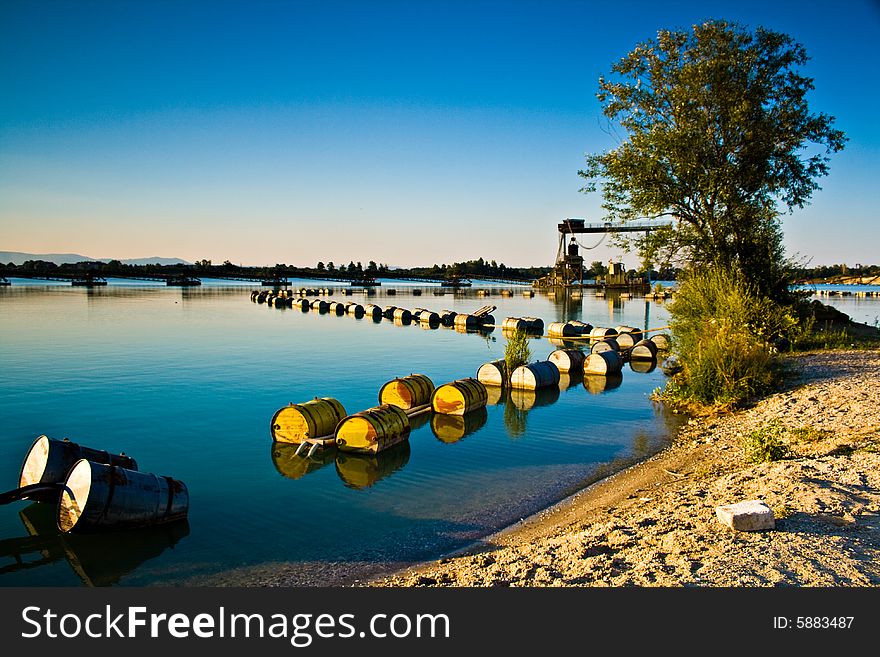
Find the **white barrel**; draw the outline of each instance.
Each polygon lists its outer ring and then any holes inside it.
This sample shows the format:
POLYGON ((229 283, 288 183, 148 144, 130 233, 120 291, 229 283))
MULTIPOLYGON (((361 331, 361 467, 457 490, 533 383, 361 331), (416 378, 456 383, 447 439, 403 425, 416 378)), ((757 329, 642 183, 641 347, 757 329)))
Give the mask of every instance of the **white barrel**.
POLYGON ((582 371, 584 361, 586 356, 580 349, 558 349, 551 353, 548 360, 556 366, 559 372, 578 371, 582 371))
POLYGON ((619 344, 615 338, 608 338, 594 343, 591 347, 591 353, 599 353, 610 350, 615 351, 620 351, 620 347, 619 344))
POLYGON ((623 332, 625 333, 620 333, 614 338, 622 351, 623 350, 631 349, 638 340, 638 337, 631 333, 623 332))
POLYGON ((584 374, 604 375, 620 373, 623 363, 622 358, 618 352, 609 350, 603 352, 591 354, 587 357, 584 363, 584 374))
POLYGON ((580 335, 579 329, 568 322, 553 322, 548 325, 547 332, 550 337, 575 337, 580 335))
POLYGON ((658 333, 651 336, 650 339, 657 347, 661 351, 666 351, 670 350, 671 346, 671 341, 668 335, 662 333, 658 333))
POLYGON ((656 360, 658 351, 657 345, 653 341, 644 339, 638 342, 630 349, 629 356, 630 360, 656 360))
POLYGON ((500 359, 481 365, 477 372, 476 379, 485 385, 496 386, 502 386, 506 384, 507 378, 506 371, 507 373, 506 360, 500 359))
POLYGON ((590 332, 590 338, 599 340, 611 337, 617 337, 617 332, 614 328, 598 327, 594 327, 590 332))
POLYGON ((512 374, 510 383, 512 388, 525 389, 533 390, 550 386, 558 386, 559 380, 559 371, 554 363, 547 361, 542 361, 521 366, 515 369, 512 374))

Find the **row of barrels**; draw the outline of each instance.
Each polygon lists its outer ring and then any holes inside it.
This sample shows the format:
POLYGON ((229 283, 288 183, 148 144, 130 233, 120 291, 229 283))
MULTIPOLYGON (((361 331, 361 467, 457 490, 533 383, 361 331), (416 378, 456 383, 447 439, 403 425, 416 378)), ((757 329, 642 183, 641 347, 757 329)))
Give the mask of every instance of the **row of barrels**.
POLYGON ((862 290, 816 290, 814 294, 821 296, 839 296, 870 297, 880 297, 880 291, 862 290))
POLYGON ((382 386, 379 392, 379 405, 348 416, 341 403, 334 398, 327 397, 298 404, 291 404, 276 411, 271 421, 270 431, 274 441, 325 446, 334 445, 343 451, 359 453, 379 453, 408 438, 411 428, 410 417, 428 412, 446 415, 462 415, 486 406, 488 395, 484 385, 473 378, 461 379, 436 387, 426 375, 413 374, 391 380, 382 386))
POLYGON ((66 439, 58 440, 41 435, 34 442, 24 458, 19 477, 19 488, 3 495, 5 501, 28 499, 55 504, 57 511, 55 519, 59 531, 69 532, 75 529, 111 529, 147 526, 183 519, 188 515, 189 500, 188 489, 184 483, 173 478, 139 471, 136 460, 122 453, 115 454, 77 444, 66 439))

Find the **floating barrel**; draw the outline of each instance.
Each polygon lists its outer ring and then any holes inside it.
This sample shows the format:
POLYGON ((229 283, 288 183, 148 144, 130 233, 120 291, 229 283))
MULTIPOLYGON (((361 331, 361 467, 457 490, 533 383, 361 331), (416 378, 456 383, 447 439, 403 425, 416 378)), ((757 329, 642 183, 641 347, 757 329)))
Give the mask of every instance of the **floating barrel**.
POLYGON ((524 332, 529 330, 529 325, 524 319, 516 317, 506 317, 502 323, 502 331, 515 331, 519 330, 524 332))
POLYGON ((520 318, 527 323, 527 331, 535 333, 542 334, 544 330, 544 323, 542 319, 534 317, 524 317, 520 318))
POLYGON ((393 318, 395 321, 399 321, 407 325, 411 320, 412 316, 409 310, 404 308, 396 308, 393 313, 393 318))
POLYGON ((383 311, 381 307, 377 305, 373 304, 368 304, 364 306, 365 314, 373 319, 381 319, 383 315, 383 311))
POLYGON ((584 352, 578 349, 559 349, 550 354, 548 361, 554 364, 559 372, 578 371, 582 371, 585 358, 584 352))
POLYGON ((332 435, 337 425, 346 415, 345 409, 339 401, 330 397, 314 400, 301 404, 291 404, 278 410, 273 416, 270 427, 272 436, 275 441, 291 443, 300 443, 309 438, 317 438, 332 435))
POLYGON ((346 304, 346 312, 350 315, 357 317, 362 317, 365 313, 364 307, 362 305, 355 303, 346 304))
POLYGON ((439 314, 431 311, 423 311, 418 314, 418 321, 422 324, 440 325, 440 318, 439 314))
POLYGON ((526 290, 522 292, 522 296, 527 298, 531 298, 534 297, 534 291, 530 290, 526 290))
POLYGON ((609 338, 613 338, 618 335, 616 330, 612 328, 600 327, 594 327, 589 334, 591 339, 595 339, 599 340, 609 338))
POLYGON ((465 378, 442 385, 435 389, 431 399, 432 408, 435 412, 444 414, 461 415, 486 405, 487 401, 486 387, 475 378, 465 378))
POLYGON ((477 372, 476 377, 478 381, 487 386, 502 386, 507 384, 507 373, 506 360, 500 359, 481 365, 477 372))
POLYGON ((509 397, 510 403, 516 408, 521 411, 529 411, 536 407, 549 405, 558 401, 560 394, 560 390, 558 386, 549 386, 538 389, 530 389, 514 388, 510 390, 509 397))
POLYGON ((501 290, 500 295, 500 296, 505 297, 512 297, 513 293, 509 290, 501 290))
POLYGON ((638 342, 630 349, 629 356, 630 360, 656 360, 658 350, 657 346, 653 341, 643 339, 638 342))
POLYGON ((481 322, 480 318, 475 315, 467 314, 457 314, 455 317, 453 322, 455 327, 478 328, 481 322))
POLYGON ((408 440, 395 445, 380 453, 374 454, 345 453, 341 452, 337 453, 335 461, 337 474, 346 487, 359 490, 367 488, 384 478, 403 468, 408 462, 410 454, 410 446, 408 440))
POLYGON ((82 458, 74 464, 66 477, 58 508, 57 524, 61 531, 68 532, 76 528, 81 529, 120 528, 152 525, 185 518, 188 512, 189 500, 187 487, 181 482, 172 478, 89 461, 82 458))
POLYGON ((381 452, 396 444, 406 440, 410 431, 409 419, 404 411, 396 406, 388 404, 384 404, 349 416, 343 419, 336 428, 336 440, 337 446, 340 450, 352 452, 371 453, 381 452))
POLYGON ((391 305, 383 307, 383 317, 387 319, 394 319, 394 314, 398 307, 391 305))
POLYGON ((291 298, 291 308, 298 308, 304 311, 309 309, 309 303, 307 299, 301 298, 291 298))
POLYGON ((489 314, 478 316, 479 323, 482 329, 483 328, 489 329, 490 327, 494 327, 495 323, 495 317, 489 314))
POLYGON ((453 415, 436 413, 431 415, 430 423, 433 434, 439 441, 449 444, 454 443, 482 428, 487 423, 488 415, 486 407, 481 407, 462 415, 453 415))
POLYGON ((424 312, 428 312, 427 309, 420 307, 414 307, 411 312, 413 316, 413 317, 417 319, 420 314, 424 312))
POLYGON ((589 355, 584 362, 584 374, 605 375, 618 373, 621 371, 623 362, 622 358, 618 352, 610 350, 589 355))
POLYGON ((581 335, 581 329, 568 322, 551 322, 547 329, 549 337, 576 337, 581 335))
POLYGON ((452 311, 447 309, 444 309, 439 312, 440 318, 440 322, 445 326, 451 326, 454 324, 454 320, 457 315, 456 311, 452 311))
POLYGON ((271 446, 271 457, 276 470, 284 477, 296 480, 333 462, 336 456, 336 449, 319 449, 311 456, 295 453, 301 446, 293 444, 274 442, 271 446))
POLYGON ((384 384, 379 391, 379 404, 390 404, 405 410, 410 410, 416 407, 423 406, 430 404, 432 394, 434 390, 434 385, 430 378, 422 374, 412 374, 408 376, 394 379, 384 384))
POLYGON ((639 337, 642 335, 642 331, 636 327, 628 326, 626 325, 616 326, 615 329, 619 334, 626 333, 634 334, 632 335, 639 337))
POLYGON ((343 288, 341 291, 344 297, 345 296, 350 296, 353 294, 352 290, 347 288, 343 288))
POLYGON ((616 388, 620 386, 623 378, 621 373, 617 373, 604 376, 590 375, 583 376, 583 387, 591 394, 598 394, 616 388))
POLYGON ((671 346, 671 342, 669 336, 665 334, 661 333, 657 333, 650 337, 650 339, 657 347, 659 351, 666 351, 670 350, 671 346))
POLYGON ((591 344, 591 353, 600 353, 606 351, 620 351, 620 346, 616 338, 607 338, 591 344))
POLYGON ((386 295, 396 295, 396 290, 394 289, 386 289, 385 291, 386 295))
MULTIPOLYGON (((124 454, 115 455, 108 452, 83 446, 65 439, 57 440, 41 435, 34 442, 26 455, 20 472, 19 487, 42 483, 52 483, 63 482, 71 467, 80 459, 86 459, 98 463, 119 466, 132 470, 138 470, 137 462, 124 454)), ((57 500, 57 493, 48 493, 44 494, 33 494, 29 498, 40 500, 57 500)))
POLYGON ((649 373, 655 370, 657 366, 657 360, 655 359, 647 360, 649 359, 633 359, 629 361, 630 368, 633 372, 640 373, 649 373))
POLYGON ((554 363, 547 361, 541 361, 517 367, 512 373, 510 383, 512 388, 516 388, 533 390, 550 386, 558 386, 559 380, 559 371, 554 363))
POLYGON ((339 302, 329 302, 329 311, 339 316, 345 314, 346 310, 344 303, 339 302))
POLYGON ((251 301, 256 302, 257 296, 259 295, 259 291, 252 291, 250 295, 250 297, 251 301))
POLYGON ((623 332, 625 333, 620 333, 614 338, 618 345, 620 349, 624 350, 631 349, 638 340, 638 336, 635 336, 631 333, 623 332))
POLYGON ((310 307, 314 310, 318 310, 321 312, 326 312, 329 308, 329 303, 325 300, 320 299, 316 299, 311 302, 310 307))
POLYGON ((583 322, 579 320, 572 320, 568 323, 578 329, 580 335, 588 335, 592 331, 593 325, 583 322))

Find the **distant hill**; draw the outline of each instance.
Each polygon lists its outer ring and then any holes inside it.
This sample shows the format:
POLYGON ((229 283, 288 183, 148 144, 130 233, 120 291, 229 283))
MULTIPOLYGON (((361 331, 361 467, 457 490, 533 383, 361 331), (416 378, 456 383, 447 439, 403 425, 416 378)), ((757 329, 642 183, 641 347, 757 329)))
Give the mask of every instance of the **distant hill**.
MULTIPOLYGON (((0 251, 0 263, 4 264, 11 263, 20 265, 29 260, 41 260, 58 264, 70 264, 85 261, 95 261, 108 262, 114 258, 93 258, 85 255, 69 253, 61 254, 38 254, 18 252, 10 252, 0 251)), ((124 264, 138 265, 153 264, 169 265, 180 264, 188 265, 192 263, 179 258, 167 258, 155 256, 147 258, 125 259, 119 260, 124 264)))

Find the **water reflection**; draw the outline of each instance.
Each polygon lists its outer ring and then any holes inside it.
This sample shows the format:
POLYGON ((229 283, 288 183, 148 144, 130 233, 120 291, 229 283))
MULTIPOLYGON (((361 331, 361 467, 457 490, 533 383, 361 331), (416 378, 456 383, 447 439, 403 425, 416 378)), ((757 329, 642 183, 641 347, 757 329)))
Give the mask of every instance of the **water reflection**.
POLYGON ((583 380, 583 386, 590 394, 599 394, 617 388, 621 385, 623 378, 622 373, 616 373, 603 376, 599 375, 584 375, 583 380))
POLYGON ((582 372, 575 370, 577 371, 561 372, 559 373, 560 379, 558 386, 561 391, 565 391, 572 388, 579 386, 583 381, 584 376, 582 372))
POLYGON ((287 478, 297 480, 312 472, 316 471, 329 464, 334 462, 336 454, 335 448, 318 449, 312 456, 307 456, 307 451, 297 455, 298 444, 273 442, 271 446, 271 457, 276 470, 283 476, 287 478))
POLYGON ((371 487, 380 480, 391 475, 404 467, 409 462, 410 450, 409 441, 404 441, 384 451, 374 454, 362 454, 338 452, 335 460, 336 472, 346 487, 360 490, 371 487))
POLYGON ((439 441, 449 444, 457 442, 467 436, 476 432, 484 426, 488 418, 488 413, 485 407, 482 407, 460 416, 435 413, 431 418, 431 429, 434 435, 439 441))
POLYGON ((656 359, 632 359, 629 363, 631 371, 644 374, 653 372, 656 368, 658 363, 656 359))
POLYGON ((0 540, 0 557, 11 558, 15 563, 0 566, 0 575, 38 567, 64 559, 86 586, 106 586, 114 584, 149 560, 157 557, 190 534, 186 519, 149 528, 118 532, 69 534, 60 533, 56 525, 56 509, 54 504, 33 503, 19 511, 19 516, 29 536, 0 540), (39 557, 27 558, 38 553, 39 557))
POLYGON ((509 403, 513 404, 518 410, 528 411, 536 407, 550 405, 558 401, 560 394, 560 390, 557 385, 553 385, 535 390, 519 389, 511 389, 509 393, 509 403))

